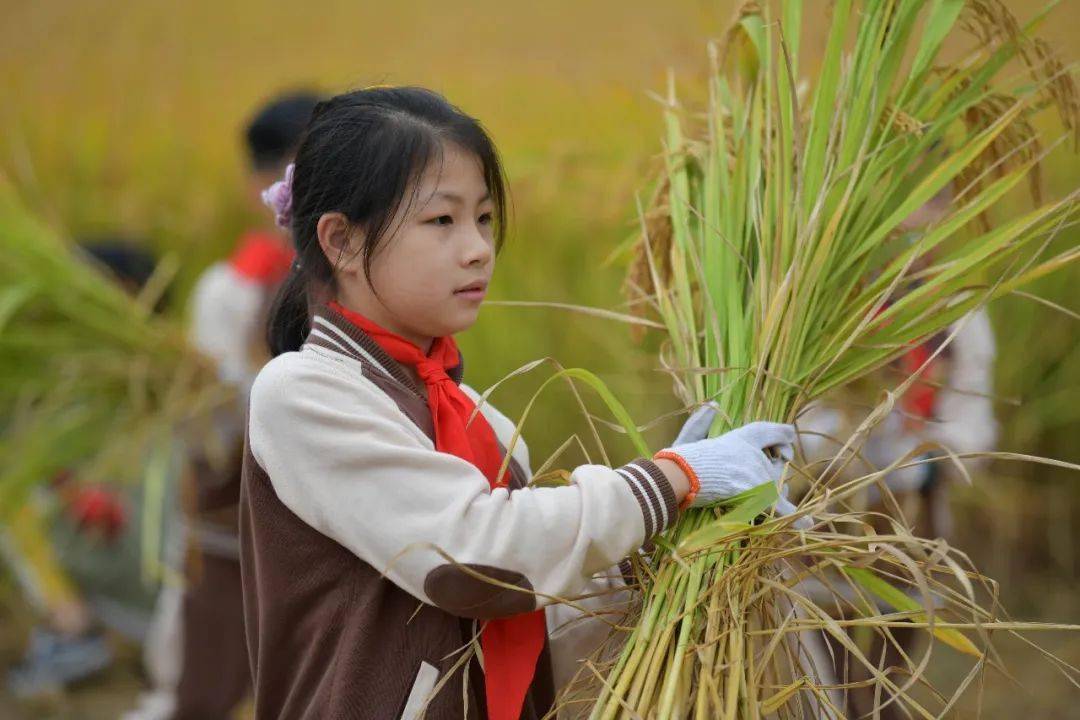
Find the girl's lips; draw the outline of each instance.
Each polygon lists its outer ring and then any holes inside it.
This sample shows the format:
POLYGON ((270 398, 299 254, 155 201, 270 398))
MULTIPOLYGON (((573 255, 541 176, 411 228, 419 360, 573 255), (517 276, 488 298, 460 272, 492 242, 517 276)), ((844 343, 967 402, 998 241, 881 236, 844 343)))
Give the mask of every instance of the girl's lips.
POLYGON ((466 299, 480 301, 486 296, 486 288, 473 288, 471 289, 467 289, 456 291, 455 295, 466 299))

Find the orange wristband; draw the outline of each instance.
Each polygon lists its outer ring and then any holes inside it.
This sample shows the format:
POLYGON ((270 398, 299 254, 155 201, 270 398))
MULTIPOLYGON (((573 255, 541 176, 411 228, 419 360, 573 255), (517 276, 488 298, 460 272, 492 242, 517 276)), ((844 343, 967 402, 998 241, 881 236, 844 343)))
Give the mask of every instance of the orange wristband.
POLYGON ((695 472, 683 457, 677 453, 669 450, 661 450, 654 455, 653 460, 664 459, 674 462, 682 470, 689 480, 690 486, 690 491, 679 506, 680 510, 686 509, 694 500, 700 488, 700 482, 695 472))

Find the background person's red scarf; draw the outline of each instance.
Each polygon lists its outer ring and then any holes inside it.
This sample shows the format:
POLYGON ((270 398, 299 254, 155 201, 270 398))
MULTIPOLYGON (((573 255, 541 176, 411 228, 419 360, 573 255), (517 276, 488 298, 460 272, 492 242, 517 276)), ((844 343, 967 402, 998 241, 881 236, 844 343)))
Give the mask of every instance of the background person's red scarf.
MULTIPOLYGON (((452 337, 437 337, 426 357, 417 346, 336 302, 331 302, 330 306, 367 334, 393 359, 405 365, 415 367, 426 388, 435 431, 435 446, 437 450, 455 455, 472 463, 483 472, 491 488, 504 485, 505 478, 496 478, 503 459, 494 431, 480 412, 466 427, 476 405, 447 374, 446 370, 459 364, 458 349, 452 337)), ((538 611, 487 621, 481 633, 488 715, 491 720, 518 720, 526 693, 533 680, 536 664, 546 638, 545 611, 538 611)))

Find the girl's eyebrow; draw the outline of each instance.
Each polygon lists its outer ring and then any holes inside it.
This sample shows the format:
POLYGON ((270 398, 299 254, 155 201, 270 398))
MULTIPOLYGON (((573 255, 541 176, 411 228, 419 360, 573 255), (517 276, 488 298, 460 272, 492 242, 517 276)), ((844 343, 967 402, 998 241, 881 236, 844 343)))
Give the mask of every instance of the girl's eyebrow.
MULTIPOLYGON (((466 202, 463 196, 449 191, 439 191, 435 193, 433 197, 444 199, 459 205, 463 205, 466 202)), ((491 194, 488 192, 478 200, 477 205, 491 199, 491 194)))

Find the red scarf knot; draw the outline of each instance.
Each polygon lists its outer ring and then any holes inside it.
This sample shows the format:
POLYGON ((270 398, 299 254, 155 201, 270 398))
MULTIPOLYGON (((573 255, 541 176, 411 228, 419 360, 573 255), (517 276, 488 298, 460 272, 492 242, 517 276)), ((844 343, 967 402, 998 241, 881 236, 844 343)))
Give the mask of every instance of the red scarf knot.
POLYGON ((420 378, 427 386, 445 382, 453 382, 442 365, 433 361, 419 363, 417 366, 417 371, 420 378))

